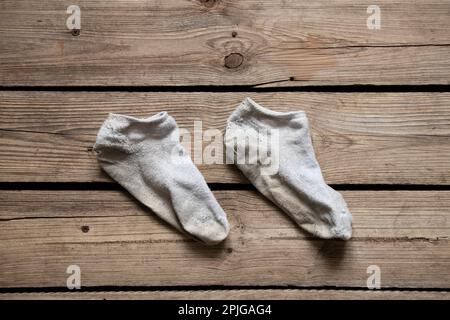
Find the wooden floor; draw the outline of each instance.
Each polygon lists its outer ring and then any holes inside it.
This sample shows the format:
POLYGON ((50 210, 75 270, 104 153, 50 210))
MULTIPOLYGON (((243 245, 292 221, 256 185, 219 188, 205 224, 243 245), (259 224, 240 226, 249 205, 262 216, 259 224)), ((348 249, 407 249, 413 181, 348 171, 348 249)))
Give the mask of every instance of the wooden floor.
POLYGON ((81 0, 81 33, 75 36, 66 28, 67 10, 72 1, 2 0, 0 10, 0 299, 116 299, 121 298, 150 299, 450 299, 450 0, 415 1, 403 0, 380 0, 381 30, 369 30, 366 25, 368 1, 171 0, 167 1, 81 0), (145 117, 164 110, 175 117, 179 126, 193 131, 194 121, 202 121, 203 129, 223 129, 228 115, 247 95, 266 107, 280 111, 305 110, 310 120, 314 147, 327 182, 343 193, 355 220, 353 237, 349 242, 316 239, 301 231, 288 217, 258 193, 233 165, 198 165, 233 226, 229 238, 219 246, 209 248, 176 232, 141 205, 100 170, 92 148, 98 128, 109 112, 145 117), (82 290, 67 290, 67 269, 71 264, 80 266, 82 290), (367 290, 368 267, 375 265, 381 269, 381 290, 367 290))

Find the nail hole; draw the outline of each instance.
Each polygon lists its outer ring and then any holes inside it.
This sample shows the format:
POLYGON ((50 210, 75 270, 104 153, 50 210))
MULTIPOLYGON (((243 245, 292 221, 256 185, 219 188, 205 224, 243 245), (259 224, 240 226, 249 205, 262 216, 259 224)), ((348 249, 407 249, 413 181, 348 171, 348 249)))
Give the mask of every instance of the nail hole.
POLYGON ((89 232, 90 228, 89 226, 85 225, 83 226, 81 226, 81 230, 84 234, 85 233, 89 232))
POLYGON ((75 36, 79 36, 81 31, 80 29, 72 29, 71 32, 72 35, 75 36))
POLYGON ((237 36, 237 32, 235 31, 233 31, 231 35, 232 35, 233 38, 237 36))
POLYGON ((227 248, 227 252, 230 253, 234 252, 233 251, 233 249, 231 248, 227 248))
POLYGON ((289 78, 290 81, 294 81, 295 79, 296 78, 292 76, 290 77, 289 78))

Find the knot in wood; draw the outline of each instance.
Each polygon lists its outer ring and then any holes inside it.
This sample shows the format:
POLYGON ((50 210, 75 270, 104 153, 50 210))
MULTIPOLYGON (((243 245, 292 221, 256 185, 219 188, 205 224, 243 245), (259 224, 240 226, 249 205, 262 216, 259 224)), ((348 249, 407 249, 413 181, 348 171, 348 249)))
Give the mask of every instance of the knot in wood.
POLYGON ((199 0, 199 2, 207 8, 212 8, 216 4, 217 0, 199 0))
POLYGON ((225 57, 224 62, 225 67, 231 69, 237 68, 242 65, 244 58, 242 54, 238 53, 231 53, 225 57))

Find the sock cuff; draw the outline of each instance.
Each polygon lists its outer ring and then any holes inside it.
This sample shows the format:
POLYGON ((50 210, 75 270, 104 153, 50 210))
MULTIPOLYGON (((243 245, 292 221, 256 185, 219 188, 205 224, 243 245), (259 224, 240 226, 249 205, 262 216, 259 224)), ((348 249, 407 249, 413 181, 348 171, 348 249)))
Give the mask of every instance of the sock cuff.
POLYGON ((136 151, 136 144, 137 144, 150 136, 157 137, 162 137, 168 135, 171 131, 177 127, 175 120, 166 112, 160 112, 152 116, 145 118, 138 118, 126 115, 110 113, 98 132, 96 142, 94 146, 94 150, 98 150, 104 147, 118 147, 129 153, 136 151))
POLYGON ((305 111, 281 112, 275 111, 264 107, 252 100, 252 99, 248 97, 243 100, 229 118, 227 122, 237 122, 241 121, 245 119, 272 119, 283 120, 288 121, 297 118, 302 118, 307 119, 305 111))
POLYGON ((155 114, 146 118, 139 118, 127 115, 113 113, 109 113, 107 118, 104 123, 104 125, 108 125, 117 131, 121 131, 136 125, 139 126, 146 125, 147 130, 155 129, 162 124, 169 118, 171 118, 167 112, 163 111, 155 114))

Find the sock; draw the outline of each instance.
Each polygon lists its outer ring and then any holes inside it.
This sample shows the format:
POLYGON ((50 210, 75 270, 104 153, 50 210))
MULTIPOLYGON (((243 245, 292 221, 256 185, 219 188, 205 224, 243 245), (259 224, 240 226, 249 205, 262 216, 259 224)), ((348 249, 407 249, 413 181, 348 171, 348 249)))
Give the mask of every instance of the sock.
POLYGON ((176 228, 207 244, 215 244, 225 239, 229 231, 229 225, 225 214, 207 185, 202 175, 181 146, 178 127, 174 119, 166 112, 161 112, 148 118, 140 119, 129 116, 114 114, 110 114, 99 130, 94 148, 101 167, 115 180, 132 194, 136 198, 160 217, 176 228))
POLYGON ((331 238, 350 239, 352 230, 352 217, 341 194, 334 190, 325 183, 321 170, 315 156, 309 131, 308 121, 305 112, 276 112, 263 107, 247 97, 238 107, 229 118, 226 130, 225 140, 227 155, 227 162, 236 163, 238 167, 260 192, 285 212, 302 228, 316 236, 327 239, 331 238))

